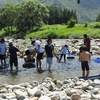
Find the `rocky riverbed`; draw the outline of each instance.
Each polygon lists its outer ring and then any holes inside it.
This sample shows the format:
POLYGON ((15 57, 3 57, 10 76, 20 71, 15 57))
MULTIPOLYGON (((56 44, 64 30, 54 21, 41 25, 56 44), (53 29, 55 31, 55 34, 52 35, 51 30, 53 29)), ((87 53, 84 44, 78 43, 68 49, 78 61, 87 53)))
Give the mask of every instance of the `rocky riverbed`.
MULTIPOLYGON (((76 55, 78 55, 80 46, 83 44, 83 39, 53 39, 52 43, 55 47, 55 51, 58 52, 60 51, 63 45, 67 44, 69 48, 70 51, 75 51, 76 53, 76 55)), ((15 46, 19 48, 21 52, 22 51, 24 54, 24 51, 28 49, 29 48, 33 48, 33 45, 32 47, 30 39, 17 39, 9 38, 5 38, 7 45, 9 41, 12 41, 14 45, 15 46)), ((93 55, 100 55, 100 39, 91 39, 91 50, 89 51, 91 51, 93 55)), ((40 40, 36 40, 44 47, 45 46, 47 42, 46 43, 46 39, 42 39, 40 40)))
MULTIPOLYGON (((67 62, 65 63, 63 62, 63 58, 61 63, 57 63, 56 58, 53 59, 52 72, 53 73, 48 73, 50 72, 46 71, 46 62, 45 57, 42 61, 42 69, 45 70, 43 73, 38 73, 36 70, 36 68, 30 69, 26 69, 22 68, 22 64, 24 63, 23 59, 20 59, 19 57, 19 70, 21 70, 17 73, 19 74, 13 75, 9 73, 9 69, 6 71, 0 72, 0 100, 100 100, 100 81, 99 79, 91 80, 87 80, 76 78, 79 76, 81 76, 81 68, 80 63, 77 56, 79 51, 79 47, 83 44, 83 40, 81 39, 53 39, 53 43, 55 46, 56 53, 57 52, 59 52, 61 48, 64 44, 68 44, 70 52, 71 51, 76 51, 75 58, 75 59, 71 61, 67 60, 67 62), (73 79, 72 79, 69 77, 73 77, 73 79)), ((25 50, 29 48, 33 48, 33 46, 29 43, 31 42, 30 39, 21 39, 5 38, 7 45, 9 41, 12 41, 15 47, 16 46, 18 48, 24 53, 25 50)), ((91 48, 92 56, 99 56, 100 54, 100 39, 91 39, 91 48)), ((100 72, 100 65, 94 62, 95 61, 90 61, 92 62, 89 62, 90 70, 90 75, 99 74, 100 72)), ((40 41, 38 40, 41 44, 44 47, 46 43, 46 40, 42 40, 40 41)))
POLYGON ((0 86, 0 100, 100 100, 100 80, 98 79, 92 80, 94 81, 90 80, 85 80, 77 78, 69 79, 61 81, 60 80, 52 79, 48 77, 42 80, 42 82, 33 81, 31 84, 27 82, 26 83, 22 83, 17 85, 14 85, 4 84, 0 86))

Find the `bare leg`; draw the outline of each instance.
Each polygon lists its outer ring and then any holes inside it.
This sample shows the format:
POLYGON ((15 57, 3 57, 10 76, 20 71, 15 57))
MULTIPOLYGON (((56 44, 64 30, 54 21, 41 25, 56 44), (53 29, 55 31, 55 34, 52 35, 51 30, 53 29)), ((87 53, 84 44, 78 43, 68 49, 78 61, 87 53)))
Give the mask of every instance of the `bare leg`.
POLYGON ((1 64, 3 67, 3 60, 1 58, 1 64))
POLYGON ((51 64, 49 64, 48 67, 48 71, 51 72, 51 64))
POLYGON ((63 56, 63 54, 61 54, 59 62, 60 62, 63 56))
POLYGON ((89 70, 87 70, 86 76, 87 78, 89 74, 89 70))
POLYGON ((16 71, 18 71, 18 66, 14 66, 16 67, 16 71))
POLYGON ((10 72, 14 71, 13 70, 13 67, 11 65, 10 67, 10 72))
POLYGON ((39 58, 38 63, 39 61, 39 67, 41 71, 41 60, 39 58))
POLYGON ((66 55, 64 55, 64 62, 66 62, 66 55))
POLYGON ((82 71, 82 76, 85 77, 85 70, 82 71))
POLYGON ((36 59, 36 63, 37 69, 38 71, 38 59, 36 59))

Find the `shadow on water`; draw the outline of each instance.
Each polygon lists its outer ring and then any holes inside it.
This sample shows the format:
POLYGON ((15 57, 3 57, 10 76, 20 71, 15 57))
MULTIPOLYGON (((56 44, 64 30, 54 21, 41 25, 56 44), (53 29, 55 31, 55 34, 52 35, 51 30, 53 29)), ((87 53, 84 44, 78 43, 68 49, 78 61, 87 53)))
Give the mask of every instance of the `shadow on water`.
MULTIPOLYGON (((46 77, 50 77, 54 79, 57 78, 55 79, 63 80, 69 77, 76 77, 81 76, 81 64, 78 59, 77 56, 75 59, 70 61, 71 60, 67 60, 65 64, 63 61, 63 58, 61 63, 57 63, 56 58, 53 59, 53 64, 51 68, 52 70, 52 72, 48 72, 47 69, 46 59, 44 58, 42 61, 42 68, 43 72, 39 73, 40 72, 37 72, 36 68, 32 68, 28 69, 22 67, 22 65, 24 62, 24 60, 23 59, 19 59, 19 71, 16 75, 16 73, 12 73, 12 75, 9 70, 10 69, 8 69, 4 71, 3 70, 1 71, 0 69, 0 85, 3 84, 19 84, 25 82, 30 82, 30 83, 35 80, 37 81, 41 81, 46 77)), ((100 64, 94 63, 96 62, 91 61, 90 63, 89 61, 90 71, 90 75, 99 74, 100 74, 100 64)))

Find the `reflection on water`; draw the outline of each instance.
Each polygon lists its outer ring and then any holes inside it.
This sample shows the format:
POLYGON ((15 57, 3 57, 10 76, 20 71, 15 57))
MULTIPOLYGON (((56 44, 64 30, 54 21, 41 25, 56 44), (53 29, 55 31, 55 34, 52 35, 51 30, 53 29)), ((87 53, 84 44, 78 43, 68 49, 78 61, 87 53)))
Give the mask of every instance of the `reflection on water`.
MULTIPOLYGON (((63 80, 69 77, 76 77, 81 76, 81 66, 79 61, 77 57, 75 59, 71 61, 67 60, 66 64, 65 62, 64 64, 63 59, 61 63, 57 63, 55 58, 54 57, 52 68, 52 73, 48 72, 46 69, 46 62, 45 58, 42 62, 42 69, 46 70, 41 73, 39 73, 35 70, 37 69, 35 68, 28 69, 22 68, 22 64, 24 63, 23 59, 19 59, 19 70, 18 74, 11 74, 9 71, 9 69, 5 71, 0 71, 0 85, 3 84, 19 84, 25 82, 30 82, 30 83, 35 80, 37 81, 41 81, 46 77, 50 77, 54 79, 55 78, 61 80, 63 80)), ((90 75, 99 74, 100 74, 100 65, 92 61, 89 63, 90 67, 90 75)))

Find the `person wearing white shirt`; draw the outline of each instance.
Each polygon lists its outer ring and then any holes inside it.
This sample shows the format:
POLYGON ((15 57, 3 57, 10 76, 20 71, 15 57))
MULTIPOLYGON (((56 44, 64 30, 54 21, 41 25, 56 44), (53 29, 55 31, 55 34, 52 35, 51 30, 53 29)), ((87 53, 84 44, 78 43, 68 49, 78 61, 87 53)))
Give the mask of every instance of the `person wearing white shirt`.
POLYGON ((2 38, 0 42, 0 55, 1 65, 2 67, 5 63, 6 64, 5 58, 6 56, 6 47, 5 40, 2 38), (4 64, 3 62, 4 59, 4 64))
POLYGON ((35 45, 35 48, 37 52, 37 56, 36 61, 37 71, 40 71, 41 69, 41 59, 43 58, 43 54, 44 50, 42 46, 37 42, 36 41, 32 41, 31 43, 34 47, 35 45))

